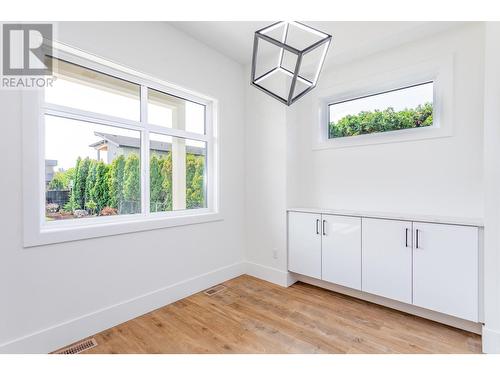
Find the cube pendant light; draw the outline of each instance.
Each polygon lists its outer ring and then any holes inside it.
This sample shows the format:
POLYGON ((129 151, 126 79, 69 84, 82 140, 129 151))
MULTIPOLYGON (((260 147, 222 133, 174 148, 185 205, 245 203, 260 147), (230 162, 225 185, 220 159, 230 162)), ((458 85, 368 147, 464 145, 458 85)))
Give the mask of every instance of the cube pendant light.
POLYGON ((289 22, 281 21, 266 27, 255 32, 254 40, 251 79, 253 85, 286 105, 290 105, 309 92, 315 87, 331 41, 332 36, 298 22, 289 22))

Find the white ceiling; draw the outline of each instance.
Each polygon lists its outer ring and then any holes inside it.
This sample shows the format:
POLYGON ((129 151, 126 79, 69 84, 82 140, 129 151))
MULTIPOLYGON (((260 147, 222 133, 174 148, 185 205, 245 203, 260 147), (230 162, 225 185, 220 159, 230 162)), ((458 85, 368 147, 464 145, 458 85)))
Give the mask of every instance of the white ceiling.
MULTIPOLYGON (((360 56, 366 55, 404 43, 437 33, 464 23, 462 22, 375 22, 319 21, 310 22, 304 21, 304 23, 327 33, 333 35, 333 42, 330 48, 326 64, 340 62, 360 56)), ((236 61, 242 64, 249 64, 251 60, 253 44, 253 36, 255 31, 272 23, 268 21, 190 21, 186 22, 169 22, 169 24, 236 61)))

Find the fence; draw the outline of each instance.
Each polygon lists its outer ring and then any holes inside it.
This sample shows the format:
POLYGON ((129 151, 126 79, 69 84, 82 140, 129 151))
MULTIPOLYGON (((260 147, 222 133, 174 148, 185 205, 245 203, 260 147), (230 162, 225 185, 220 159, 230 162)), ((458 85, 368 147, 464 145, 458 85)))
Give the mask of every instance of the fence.
POLYGON ((70 194, 70 190, 50 190, 46 191, 46 204, 58 204, 60 208, 64 207, 64 206, 69 200, 70 194))

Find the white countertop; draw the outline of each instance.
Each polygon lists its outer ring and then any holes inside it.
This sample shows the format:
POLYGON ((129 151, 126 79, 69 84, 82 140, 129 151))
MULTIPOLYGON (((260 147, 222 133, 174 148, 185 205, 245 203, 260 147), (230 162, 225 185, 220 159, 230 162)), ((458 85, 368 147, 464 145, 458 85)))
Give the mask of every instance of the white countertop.
POLYGON ((429 215, 415 215, 399 213, 377 212, 336 209, 312 208, 295 207, 293 208, 288 208, 287 211, 297 212, 320 213, 326 214, 372 218, 400 220, 435 223, 450 224, 472 226, 483 227, 483 219, 479 218, 463 217, 448 217, 429 215))

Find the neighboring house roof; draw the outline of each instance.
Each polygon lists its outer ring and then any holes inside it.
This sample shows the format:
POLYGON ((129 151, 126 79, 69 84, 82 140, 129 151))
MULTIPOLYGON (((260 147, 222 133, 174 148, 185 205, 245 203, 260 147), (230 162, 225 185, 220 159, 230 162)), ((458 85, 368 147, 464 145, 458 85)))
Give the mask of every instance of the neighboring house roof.
MULTIPOLYGON (((109 143, 113 144, 118 147, 140 148, 140 139, 138 138, 124 136, 106 133, 98 132, 94 132, 94 134, 103 139, 88 146, 98 149, 102 145, 109 143)), ((172 147, 171 143, 156 141, 150 141, 150 148, 153 150, 163 152, 167 152, 171 151, 172 147)), ((205 155, 205 149, 200 147, 186 145, 186 152, 191 154, 200 155, 205 155)))

